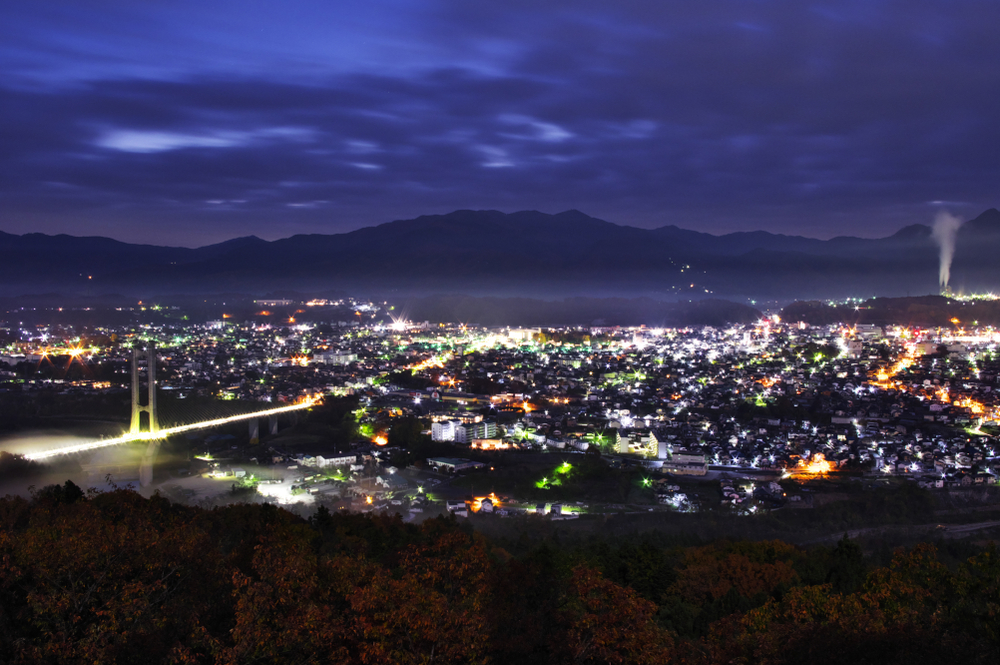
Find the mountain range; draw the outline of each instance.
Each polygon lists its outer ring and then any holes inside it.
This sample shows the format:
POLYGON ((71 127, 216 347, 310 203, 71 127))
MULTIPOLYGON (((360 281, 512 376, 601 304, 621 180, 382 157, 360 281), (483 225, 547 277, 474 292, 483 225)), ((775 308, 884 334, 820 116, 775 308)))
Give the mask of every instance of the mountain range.
MULTIPOLYGON (((718 298, 797 299, 916 295, 938 292, 938 249, 929 226, 913 224, 886 238, 840 237, 824 240, 756 231, 715 236, 670 225, 651 230, 618 225, 572 210, 557 214, 460 210, 448 214, 424 216, 332 235, 298 235, 270 242, 251 236, 195 249, 129 244, 102 237, 0 233, 0 296, 58 291, 91 294, 115 292, 135 296, 171 293, 262 293, 285 289, 312 292, 334 289, 359 294, 416 295, 438 293, 544 297, 628 295, 670 299, 718 298)), ((1000 253, 1000 211, 989 209, 959 228, 950 284, 955 291, 998 290, 1000 278, 995 259, 1000 253)))

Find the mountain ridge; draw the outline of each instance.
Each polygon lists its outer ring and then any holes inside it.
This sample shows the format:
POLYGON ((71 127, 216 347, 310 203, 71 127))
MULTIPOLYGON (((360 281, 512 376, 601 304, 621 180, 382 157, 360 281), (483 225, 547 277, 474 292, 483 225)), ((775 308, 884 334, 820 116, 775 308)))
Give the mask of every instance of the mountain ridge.
MULTIPOLYGON (((340 234, 299 234, 271 241, 245 236, 197 248, 133 244, 99 236, 0 233, 0 292, 9 295, 52 290, 125 291, 139 295, 178 289, 214 292, 235 289, 262 293, 275 288, 318 289, 329 288, 421 294, 462 289, 482 295, 641 295, 682 299, 713 297, 833 298, 857 294, 901 295, 911 292, 936 293, 938 251, 928 226, 913 223, 884 238, 835 237, 828 240, 758 231, 714 235, 670 225, 649 229, 620 225, 572 209, 554 215, 535 211, 457 210, 447 213, 397 220, 340 234)), ((1000 289, 1000 279, 992 259, 1000 249, 1000 211, 991 208, 958 229, 952 286, 1000 289)))

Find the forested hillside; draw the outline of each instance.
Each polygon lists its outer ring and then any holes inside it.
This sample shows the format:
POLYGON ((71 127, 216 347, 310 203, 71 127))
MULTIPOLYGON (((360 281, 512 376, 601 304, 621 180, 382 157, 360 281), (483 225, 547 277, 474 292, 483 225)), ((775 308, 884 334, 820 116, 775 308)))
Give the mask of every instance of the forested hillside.
POLYGON ((696 547, 660 548, 651 541, 594 541, 570 546, 544 541, 494 543, 454 520, 434 519, 413 526, 396 517, 333 514, 321 508, 308 522, 270 505, 237 505, 211 510, 180 506, 158 497, 147 500, 128 490, 86 495, 70 482, 37 491, 32 499, 0 498, 0 662, 9 663, 685 663, 839 663, 994 662, 1000 651, 1000 563, 992 546, 952 565, 927 546, 897 553, 888 567, 873 567, 846 537, 836 547, 805 550, 780 542, 717 542, 696 547))

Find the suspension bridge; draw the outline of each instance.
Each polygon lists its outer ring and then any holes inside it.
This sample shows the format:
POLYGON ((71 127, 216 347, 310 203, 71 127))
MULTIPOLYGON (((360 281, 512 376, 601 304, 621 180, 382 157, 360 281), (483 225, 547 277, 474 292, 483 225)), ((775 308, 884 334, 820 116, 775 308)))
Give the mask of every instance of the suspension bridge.
POLYGON ((133 349, 132 364, 132 404, 131 423, 129 431, 117 437, 107 438, 39 451, 24 454, 25 459, 37 461, 57 456, 85 452, 109 446, 146 441, 152 444, 173 435, 196 430, 215 427, 241 421, 267 417, 309 408, 319 403, 320 398, 310 397, 293 404, 257 411, 164 428, 160 428, 157 420, 155 345, 151 342, 145 349, 133 349), (146 367, 147 400, 142 403, 141 376, 141 364, 144 359, 146 367), (145 412, 148 421, 146 430, 142 428, 142 416, 145 412))

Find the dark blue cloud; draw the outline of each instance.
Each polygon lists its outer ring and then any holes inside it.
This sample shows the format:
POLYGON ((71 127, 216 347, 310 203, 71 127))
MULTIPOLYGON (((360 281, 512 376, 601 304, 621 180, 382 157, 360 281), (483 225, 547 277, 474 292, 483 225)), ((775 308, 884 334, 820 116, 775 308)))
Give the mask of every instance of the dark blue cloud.
POLYGON ((0 40, 0 229, 103 234, 130 240, 195 245, 248 233, 273 238, 303 232, 336 232, 389 220, 460 208, 537 209, 554 212, 574 207, 612 221, 650 227, 671 223, 716 232, 758 228, 825 237, 842 234, 883 235, 932 217, 929 201, 945 201, 965 215, 996 204, 1000 56, 992 45, 1000 7, 986 2, 734 2, 700 3, 553 1, 554 2, 243 2, 83 2, 23 3, 7 8, 0 40))

